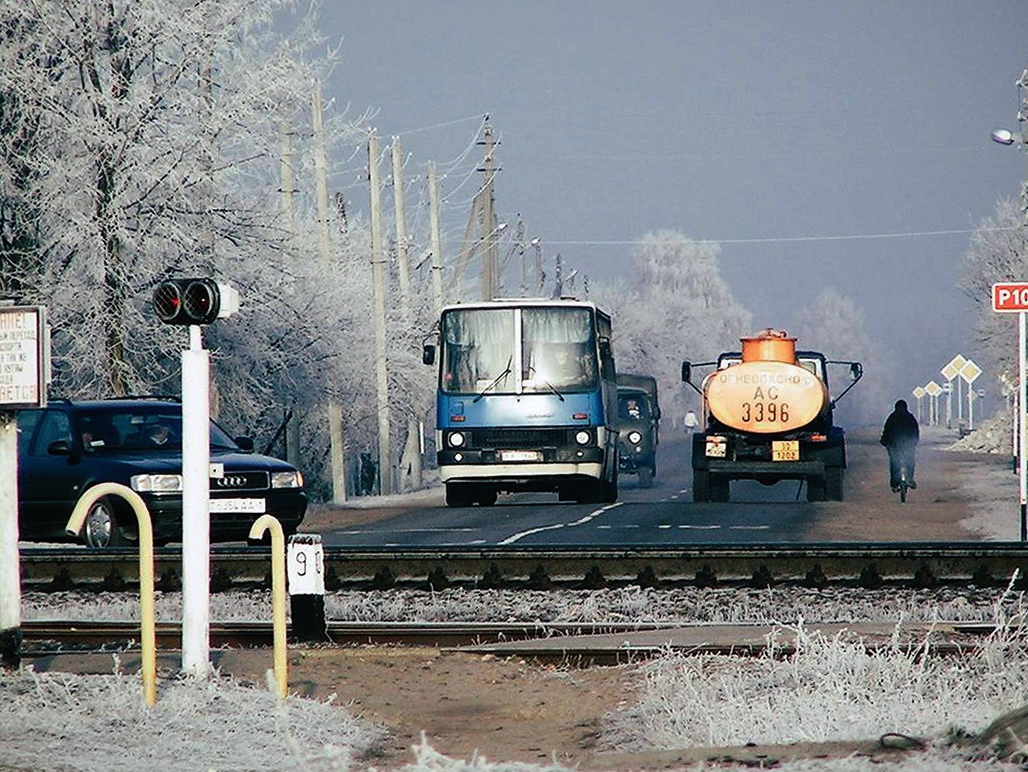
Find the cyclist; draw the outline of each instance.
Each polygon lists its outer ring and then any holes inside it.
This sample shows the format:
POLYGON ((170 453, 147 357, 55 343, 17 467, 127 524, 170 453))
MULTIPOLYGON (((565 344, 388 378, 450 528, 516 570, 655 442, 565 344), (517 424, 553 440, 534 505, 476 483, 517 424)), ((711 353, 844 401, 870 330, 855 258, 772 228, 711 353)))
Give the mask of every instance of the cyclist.
POLYGON ((906 463, 908 478, 908 488, 915 489, 914 474, 916 445, 919 441, 919 426, 917 420, 909 411, 906 401, 901 399, 896 401, 894 410, 886 419, 880 440, 880 444, 886 447, 889 455, 890 467, 890 484, 893 491, 899 491, 901 464, 906 463))

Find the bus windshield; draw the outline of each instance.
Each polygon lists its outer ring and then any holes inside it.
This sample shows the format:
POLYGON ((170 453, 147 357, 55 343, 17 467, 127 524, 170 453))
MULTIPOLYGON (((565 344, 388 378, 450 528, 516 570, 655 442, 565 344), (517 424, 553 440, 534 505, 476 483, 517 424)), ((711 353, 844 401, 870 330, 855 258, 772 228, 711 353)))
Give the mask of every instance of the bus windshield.
POLYGON ((523 360, 522 387, 524 392, 578 391, 595 387, 597 368, 590 310, 584 308, 533 308, 522 311, 523 360))
POLYGON ((441 326, 442 360, 440 387, 444 393, 464 394, 557 393, 595 388, 597 375, 595 340, 591 309, 579 307, 526 307, 521 309, 507 308, 451 309, 443 315, 441 326), (519 316, 520 329, 515 322, 519 316))

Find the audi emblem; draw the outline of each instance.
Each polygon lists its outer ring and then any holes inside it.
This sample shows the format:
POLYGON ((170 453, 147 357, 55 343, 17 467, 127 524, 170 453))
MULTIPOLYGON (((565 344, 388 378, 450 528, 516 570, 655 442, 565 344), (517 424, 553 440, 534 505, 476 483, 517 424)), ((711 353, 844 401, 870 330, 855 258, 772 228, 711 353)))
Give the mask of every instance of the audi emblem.
POLYGON ((242 476, 229 476, 227 477, 215 478, 215 483, 218 487, 225 488, 235 488, 244 487, 246 484, 246 478, 242 476))

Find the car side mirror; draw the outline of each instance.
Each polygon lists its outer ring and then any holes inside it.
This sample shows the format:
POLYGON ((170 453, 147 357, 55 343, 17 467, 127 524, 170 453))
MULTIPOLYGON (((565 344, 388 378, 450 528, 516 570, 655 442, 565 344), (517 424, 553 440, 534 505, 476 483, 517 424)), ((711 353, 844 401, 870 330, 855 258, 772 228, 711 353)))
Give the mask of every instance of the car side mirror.
POLYGON ((691 382, 691 363, 688 361, 683 361, 681 367, 681 380, 687 383, 691 382))
POLYGON ((246 436, 239 436, 234 438, 235 443, 244 451, 252 452, 254 449, 254 441, 252 437, 246 436))
POLYGON ((435 361, 435 346, 430 344, 425 344, 423 347, 423 353, 422 360, 425 365, 432 365, 435 361))
POLYGON ((65 456, 72 455, 72 449, 68 440, 57 440, 52 442, 48 445, 47 452, 50 455, 65 456))

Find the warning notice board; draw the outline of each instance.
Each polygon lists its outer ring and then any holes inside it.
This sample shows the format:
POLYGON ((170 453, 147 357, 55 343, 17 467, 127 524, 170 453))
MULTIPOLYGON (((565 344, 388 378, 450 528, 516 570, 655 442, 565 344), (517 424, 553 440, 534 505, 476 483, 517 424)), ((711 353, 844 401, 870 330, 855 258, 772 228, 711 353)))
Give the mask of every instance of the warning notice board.
POLYGON ((47 347, 45 337, 45 309, 37 307, 0 306, 0 408, 28 408, 46 406, 47 347))

